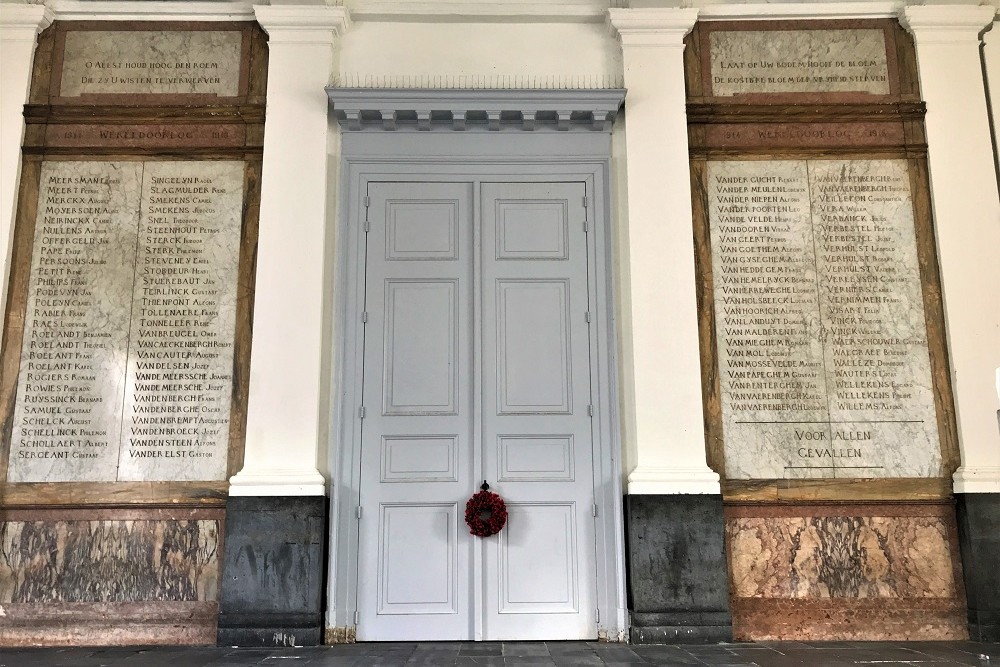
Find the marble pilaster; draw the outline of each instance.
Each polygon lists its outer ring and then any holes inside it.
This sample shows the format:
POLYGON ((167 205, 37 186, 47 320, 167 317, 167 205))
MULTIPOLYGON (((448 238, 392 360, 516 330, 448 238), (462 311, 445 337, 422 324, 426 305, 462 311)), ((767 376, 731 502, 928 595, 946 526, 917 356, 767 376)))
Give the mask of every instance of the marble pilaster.
POLYGON ((627 117, 626 150, 628 225, 626 250, 629 277, 623 302, 630 304, 631 312, 623 317, 623 359, 642 360, 631 365, 624 363, 623 376, 634 398, 632 410, 624 412, 626 443, 634 466, 628 476, 628 493, 676 494, 719 493, 719 476, 707 466, 703 421, 689 167, 688 161, 683 54, 683 38, 695 24, 697 9, 610 9, 609 20, 622 43, 627 117))

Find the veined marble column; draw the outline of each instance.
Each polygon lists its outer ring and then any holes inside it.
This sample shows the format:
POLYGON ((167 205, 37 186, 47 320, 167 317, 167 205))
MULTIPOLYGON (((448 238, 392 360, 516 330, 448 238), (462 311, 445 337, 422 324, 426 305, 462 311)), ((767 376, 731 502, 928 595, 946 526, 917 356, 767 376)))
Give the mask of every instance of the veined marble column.
POLYGON ((728 579, 723 538, 724 524, 719 475, 707 466, 702 398, 689 159, 682 41, 697 20, 698 9, 610 9, 608 17, 622 44, 625 89, 625 170, 627 174, 627 277, 623 299, 631 308, 621 317, 625 391, 632 396, 632 412, 624 411, 626 442, 634 468, 628 474, 627 516, 631 598, 631 641, 638 643, 673 641, 725 641, 732 637, 728 579), (687 554, 673 559, 668 554, 687 554))
POLYGON ((1000 206, 980 48, 982 31, 994 21, 994 7, 950 4, 906 7, 900 21, 914 35, 922 95, 928 106, 926 121, 928 139, 930 176, 962 465, 954 474, 959 534, 968 604, 969 629, 972 640, 1000 641, 1000 587, 995 572, 996 553, 1000 546, 996 528, 1000 519, 1000 435, 995 377, 1000 364, 1000 311, 997 307, 997 289, 1000 284, 1000 206))
POLYGON ((995 386, 996 369, 1000 366, 1000 310, 995 307, 1000 276, 997 250, 1000 246, 1000 201, 995 171, 986 94, 980 57, 980 33, 994 20, 994 7, 959 5, 925 5, 905 8, 901 20, 915 38, 922 95, 928 106, 926 121, 929 149, 929 163, 955 401, 962 463, 954 477, 956 493, 1000 493, 1000 432, 997 421, 998 398, 995 386))
POLYGON ((327 246, 327 159, 328 125, 325 86, 329 84, 334 61, 334 41, 346 29, 348 18, 345 8, 316 5, 255 6, 256 17, 269 36, 269 62, 260 219, 245 459, 243 469, 231 479, 231 496, 320 496, 326 493, 325 479, 317 469, 320 443, 326 436, 324 424, 328 406, 324 394, 324 263, 327 246))
MULTIPOLYGON (((20 169, 20 150, 24 129, 22 110, 28 94, 37 35, 53 22, 54 15, 46 6, 9 3, 0 3, 0 62, 4 63, 0 71, 0 322, 2 322, 7 301, 7 283, 20 169)), ((0 329, 0 344, 4 333, 0 329)))
POLYGON ((635 466, 628 474, 628 494, 720 494, 719 475, 707 466, 704 430, 693 239, 682 39, 692 28, 699 12, 695 9, 611 9, 608 16, 622 43, 626 100, 626 159, 628 206, 628 298, 632 310, 622 335, 634 367, 626 369, 626 381, 631 380, 635 411, 622 417, 632 421, 628 443, 635 466))

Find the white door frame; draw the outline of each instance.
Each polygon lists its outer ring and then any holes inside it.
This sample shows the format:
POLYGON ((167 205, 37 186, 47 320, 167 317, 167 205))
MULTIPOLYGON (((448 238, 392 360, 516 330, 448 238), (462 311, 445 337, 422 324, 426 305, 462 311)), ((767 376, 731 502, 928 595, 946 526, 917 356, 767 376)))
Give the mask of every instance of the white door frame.
POLYGON ((570 180, 586 182, 588 197, 592 196, 594 250, 590 258, 595 319, 591 347, 594 369, 595 416, 594 483, 598 515, 596 532, 598 627, 599 637, 621 642, 627 635, 622 495, 612 272, 612 235, 610 201, 610 136, 605 133, 471 133, 467 134, 387 133, 344 133, 340 177, 334 285, 336 302, 333 329, 336 344, 333 383, 335 391, 329 460, 331 491, 326 627, 354 628, 357 605, 358 516, 360 477, 360 408, 362 371, 362 339, 361 314, 364 292, 363 203, 369 180, 434 181, 523 181, 570 180))

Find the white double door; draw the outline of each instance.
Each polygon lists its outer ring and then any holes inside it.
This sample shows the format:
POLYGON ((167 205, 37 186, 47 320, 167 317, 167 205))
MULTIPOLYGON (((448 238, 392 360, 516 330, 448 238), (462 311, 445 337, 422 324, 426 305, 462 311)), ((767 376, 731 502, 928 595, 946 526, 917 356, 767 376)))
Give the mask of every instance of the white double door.
POLYGON ((580 639, 597 637, 591 359, 588 271, 590 264, 585 183, 372 182, 368 184, 363 403, 359 539, 358 640, 580 639), (464 519, 465 503, 484 481, 506 500, 509 516, 506 527, 497 535, 481 539, 470 534, 464 519))

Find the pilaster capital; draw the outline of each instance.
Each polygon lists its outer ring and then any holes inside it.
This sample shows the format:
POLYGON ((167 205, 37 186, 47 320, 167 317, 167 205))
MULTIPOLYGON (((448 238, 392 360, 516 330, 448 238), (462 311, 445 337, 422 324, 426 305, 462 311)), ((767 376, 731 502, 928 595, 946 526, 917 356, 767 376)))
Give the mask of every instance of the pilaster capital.
POLYGON ((333 6, 300 4, 302 5, 254 5, 253 9, 258 22, 268 34, 270 44, 332 45, 350 26, 350 18, 348 10, 342 6, 333 6))
POLYGON ((55 17, 51 10, 43 5, 34 5, 7 3, 0 3, 0 29, 4 41, 34 41, 35 37, 52 23, 55 17))
POLYGON ((617 35, 623 47, 646 46, 683 48, 683 39, 691 31, 697 20, 699 12, 698 8, 644 8, 632 9, 610 8, 608 12, 608 25, 613 34, 617 35))
POLYGON ((993 22, 997 9, 991 6, 984 6, 956 4, 908 6, 904 8, 899 17, 901 25, 913 35, 917 44, 955 44, 965 42, 979 43, 982 31, 993 22))

